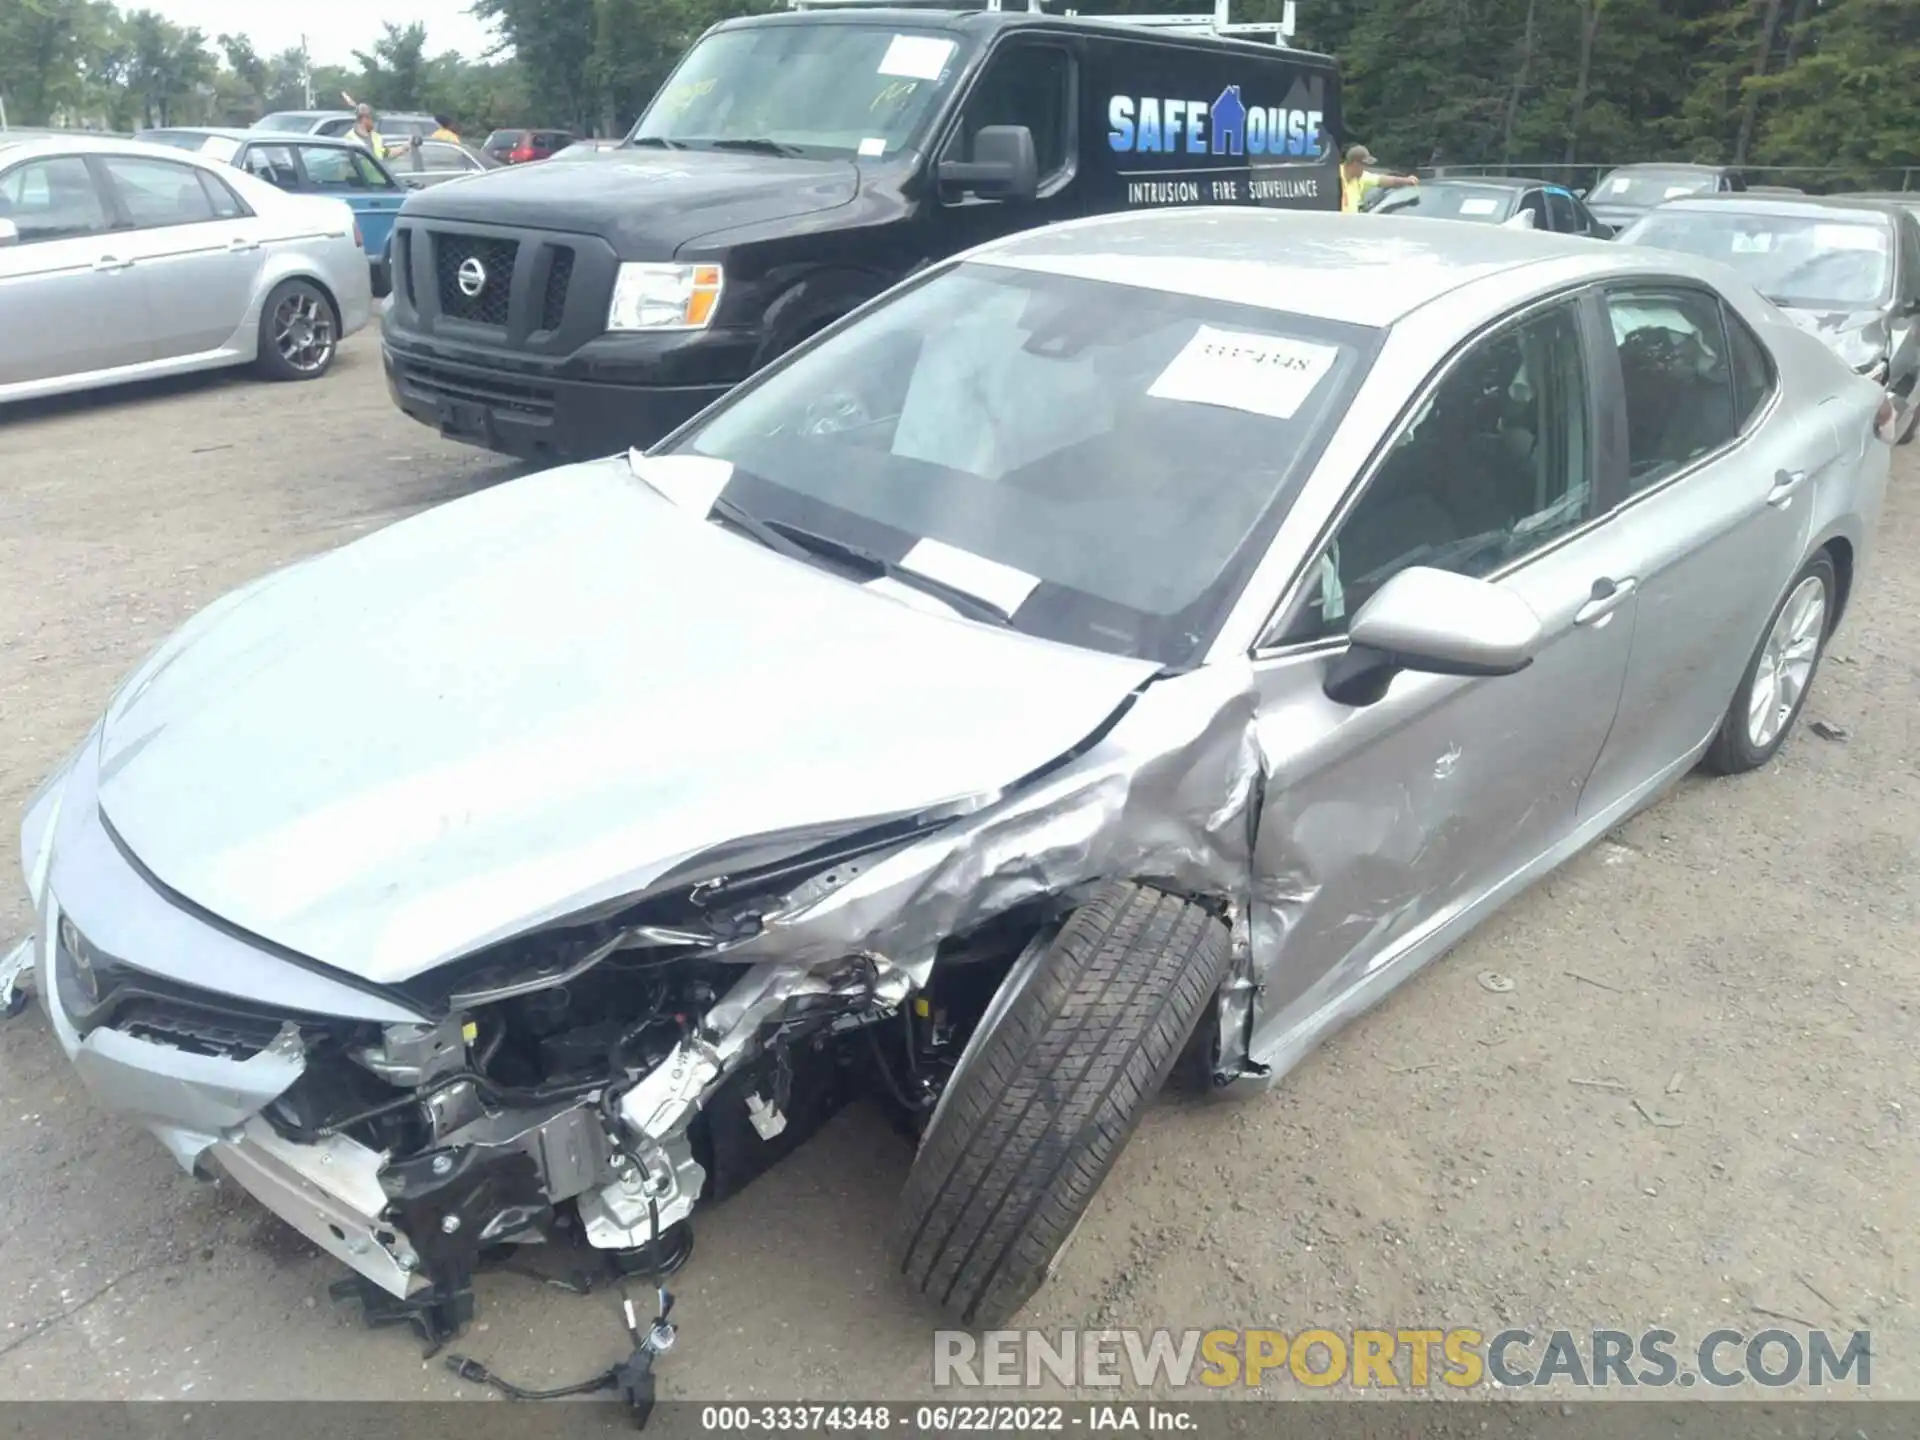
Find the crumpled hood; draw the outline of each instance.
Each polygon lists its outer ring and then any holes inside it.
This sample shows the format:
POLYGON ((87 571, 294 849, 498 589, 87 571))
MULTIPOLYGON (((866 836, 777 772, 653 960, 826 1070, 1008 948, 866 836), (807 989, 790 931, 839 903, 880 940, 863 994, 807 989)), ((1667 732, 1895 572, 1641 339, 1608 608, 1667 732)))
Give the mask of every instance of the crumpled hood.
POLYGON ((162 884, 243 929, 363 979, 392 984, 535 925, 632 892, 708 848, 805 827, 853 825, 989 794, 1046 764, 1093 732, 1154 668, 924 611, 705 523, 634 478, 624 457, 546 472, 445 505, 238 591, 190 622, 138 671, 111 703, 101 738, 100 807, 127 847, 162 884))
POLYGON ((1858 368, 1870 364, 1885 354, 1888 348, 1890 333, 1886 315, 1881 310, 1814 310, 1795 307, 1784 310, 1798 327, 1821 340, 1851 366, 1858 368))
POLYGON ((811 214, 849 204, 857 192, 859 173, 853 162, 812 160, 727 151, 677 151, 623 147, 577 161, 511 166, 469 177, 459 185, 432 187, 412 193, 403 206, 405 216, 593 234, 604 238, 622 259, 662 259, 688 240, 724 229, 811 214))

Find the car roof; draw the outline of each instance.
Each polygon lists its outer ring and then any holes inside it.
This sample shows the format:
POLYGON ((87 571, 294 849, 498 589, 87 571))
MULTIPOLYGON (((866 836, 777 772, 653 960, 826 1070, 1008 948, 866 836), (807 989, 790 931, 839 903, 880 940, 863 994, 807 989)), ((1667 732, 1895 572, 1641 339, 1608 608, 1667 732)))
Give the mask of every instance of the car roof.
POLYGON ((1863 217, 1870 215, 1892 220, 1899 208, 1896 202, 1874 198, 1849 196, 1808 196, 1749 191, 1680 197, 1656 207, 1658 212, 1683 211, 1722 211, 1783 217, 1830 215, 1836 211, 1852 211, 1863 217))
POLYGON ((360 149, 359 142, 347 137, 338 136, 313 135, 300 132, 261 130, 251 128, 192 126, 155 127, 151 133, 188 134, 228 139, 238 143, 283 145, 292 143, 340 148, 352 147, 360 149))
POLYGON ((1614 174, 1637 171, 1672 173, 1721 174, 1733 167, 1695 162, 1635 162, 1615 167, 1607 173, 1614 174))
POLYGON ((1317 52, 1277 46, 1268 42, 1126 22, 1125 17, 1098 17, 1056 12, 927 7, 850 5, 845 9, 786 10, 741 16, 719 22, 713 29, 735 29, 771 25, 848 24, 913 29, 941 29, 985 37, 1006 29, 1023 28, 1082 34, 1089 32, 1121 36, 1164 46, 1203 46, 1315 66, 1333 67, 1333 58, 1317 52))
MULTIPOLYGON (((1237 207, 1185 207, 1151 212, 1122 212, 1019 233, 968 251, 967 260, 1206 297, 1230 297, 1239 303, 1377 328, 1389 326, 1419 307, 1471 284, 1551 262, 1595 278, 1657 269, 1637 250, 1579 237, 1487 227, 1437 225, 1425 218, 1237 207)), ((1686 258, 1660 254, 1660 267, 1687 269, 1686 258)))
POLYGON ((1528 177, 1508 176, 1467 176, 1440 175, 1423 180, 1422 184, 1428 186, 1481 186, 1501 188, 1531 188, 1535 187, 1564 188, 1558 182, 1528 177))

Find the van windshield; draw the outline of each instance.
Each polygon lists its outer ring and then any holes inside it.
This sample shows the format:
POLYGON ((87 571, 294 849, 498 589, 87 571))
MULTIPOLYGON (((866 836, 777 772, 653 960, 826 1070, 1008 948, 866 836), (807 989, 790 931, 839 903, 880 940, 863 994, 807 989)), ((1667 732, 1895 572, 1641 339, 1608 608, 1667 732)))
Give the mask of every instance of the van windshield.
POLYGON ((839 23, 762 25, 711 34, 696 45, 641 118, 627 143, 678 148, 744 149, 803 155, 879 157, 911 147, 960 69, 961 51, 957 37, 936 31, 839 23))

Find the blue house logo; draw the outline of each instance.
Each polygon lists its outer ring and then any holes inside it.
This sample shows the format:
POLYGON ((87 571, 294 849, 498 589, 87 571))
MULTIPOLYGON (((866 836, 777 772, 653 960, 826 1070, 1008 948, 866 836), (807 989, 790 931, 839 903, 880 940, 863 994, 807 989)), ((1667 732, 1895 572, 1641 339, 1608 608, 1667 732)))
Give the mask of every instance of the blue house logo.
POLYGON ((1239 85, 1229 85, 1212 104, 1209 114, 1209 125, 1212 153, 1217 155, 1230 154, 1235 156, 1245 154, 1246 110, 1239 85))

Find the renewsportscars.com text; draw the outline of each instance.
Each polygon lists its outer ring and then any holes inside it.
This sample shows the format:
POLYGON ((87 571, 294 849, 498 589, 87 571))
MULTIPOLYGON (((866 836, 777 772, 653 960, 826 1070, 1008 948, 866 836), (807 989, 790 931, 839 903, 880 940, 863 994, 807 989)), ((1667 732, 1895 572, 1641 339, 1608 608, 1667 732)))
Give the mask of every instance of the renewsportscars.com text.
POLYGON ((1545 1387, 1612 1388, 1844 1386, 1856 1392, 1871 1386, 1871 1333, 1773 1328, 1750 1332, 1719 1328, 1692 1342, 1662 1328, 1531 1331, 1436 1327, 1383 1329, 1103 1330, 935 1332, 932 1377, 935 1387, 1036 1387, 1049 1383, 1079 1388, 1217 1388, 1291 1384, 1317 1389, 1449 1389, 1545 1387))

